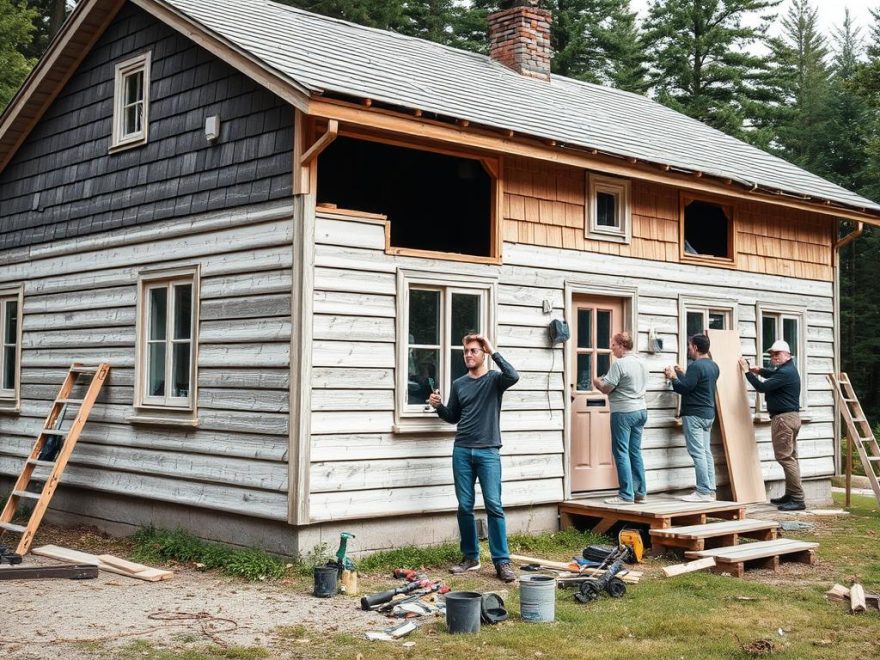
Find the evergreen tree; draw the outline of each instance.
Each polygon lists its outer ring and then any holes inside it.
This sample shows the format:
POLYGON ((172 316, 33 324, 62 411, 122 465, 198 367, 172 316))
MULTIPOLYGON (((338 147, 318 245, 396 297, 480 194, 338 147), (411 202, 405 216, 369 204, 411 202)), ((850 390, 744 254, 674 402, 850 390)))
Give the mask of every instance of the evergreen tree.
POLYGON ((653 80, 659 101, 677 110, 733 135, 744 137, 749 103, 764 100, 764 92, 757 84, 767 67, 764 58, 750 52, 750 47, 764 37, 770 18, 758 14, 779 5, 779 0, 654 0, 645 23, 644 41, 652 56, 653 80), (758 25, 752 26, 747 23, 757 20, 758 25))
POLYGON ((630 4, 628 0, 621 4, 621 11, 617 12, 605 33, 606 67, 606 81, 613 87, 645 95, 650 87, 648 76, 647 58, 637 23, 637 13, 630 11, 630 4))
POLYGON ((16 92, 34 64, 33 60, 26 57, 22 52, 29 46, 34 28, 33 23, 35 12, 27 7, 25 3, 12 0, 0 0, 0 112, 4 109, 16 92))
POLYGON ((404 7, 404 0, 276 0, 276 1, 320 14, 349 21, 363 25, 383 29, 399 30, 405 24, 404 7))
POLYGON ((31 42, 22 48, 22 52, 26 58, 39 58, 45 51, 49 44, 64 22, 70 10, 75 5, 77 0, 50 0, 26 0, 27 5, 34 11, 33 20, 34 30, 31 42))

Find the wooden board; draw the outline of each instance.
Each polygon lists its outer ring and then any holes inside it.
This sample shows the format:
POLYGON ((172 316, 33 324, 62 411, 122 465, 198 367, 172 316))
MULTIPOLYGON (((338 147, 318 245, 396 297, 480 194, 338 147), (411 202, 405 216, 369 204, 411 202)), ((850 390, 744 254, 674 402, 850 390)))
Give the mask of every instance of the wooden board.
POLYGON ((131 562, 109 555, 103 555, 97 556, 92 554, 52 545, 48 545, 30 550, 33 554, 70 562, 81 564, 87 563, 96 565, 101 570, 151 582, 170 579, 173 575, 172 571, 153 568, 131 562))
POLYGON ((780 523, 773 521, 766 521, 749 519, 708 523, 704 525, 698 525, 660 529, 650 529, 649 534, 653 537, 675 537, 692 539, 726 535, 733 533, 739 533, 778 528, 780 523))
POLYGON ((732 330, 707 330, 711 345, 711 354, 720 371, 716 392, 717 416, 720 422, 733 497, 737 502, 750 503, 767 501, 751 410, 746 389, 746 381, 738 364, 741 351, 739 332, 732 330))
POLYGON ((685 563, 669 566, 662 569, 665 577, 671 577, 696 571, 715 567, 716 563, 714 557, 708 557, 685 563))
POLYGON ((92 579, 98 576, 98 566, 93 564, 65 564, 49 566, 12 566, 0 565, 0 580, 33 579, 52 579, 56 578, 77 579, 92 579))

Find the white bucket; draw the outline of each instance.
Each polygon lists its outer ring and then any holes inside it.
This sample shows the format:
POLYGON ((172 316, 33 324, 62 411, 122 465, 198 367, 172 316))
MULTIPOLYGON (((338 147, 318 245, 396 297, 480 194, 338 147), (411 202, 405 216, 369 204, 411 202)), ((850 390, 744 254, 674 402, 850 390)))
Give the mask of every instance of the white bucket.
POLYGON ((523 619, 530 622, 551 622, 555 620, 555 609, 557 586, 556 578, 552 576, 536 574, 519 577, 520 595, 520 612, 523 619))

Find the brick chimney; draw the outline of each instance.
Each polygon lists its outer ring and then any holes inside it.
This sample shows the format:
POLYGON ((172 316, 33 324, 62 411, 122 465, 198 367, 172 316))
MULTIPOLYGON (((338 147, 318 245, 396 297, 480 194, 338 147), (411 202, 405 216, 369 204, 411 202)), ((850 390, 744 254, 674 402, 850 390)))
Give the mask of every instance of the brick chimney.
POLYGON ((490 57, 520 74, 549 82, 552 55, 550 37, 550 27, 552 19, 550 11, 538 7, 538 0, 509 0, 500 2, 500 10, 488 16, 489 30, 489 46, 490 57))

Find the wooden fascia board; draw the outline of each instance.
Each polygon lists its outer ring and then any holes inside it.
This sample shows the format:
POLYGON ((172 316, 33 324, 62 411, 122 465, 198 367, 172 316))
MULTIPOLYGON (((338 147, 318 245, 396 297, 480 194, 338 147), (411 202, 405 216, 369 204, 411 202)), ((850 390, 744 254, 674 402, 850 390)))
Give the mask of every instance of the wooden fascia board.
POLYGON ((0 171, 1 173, 60 92, 99 38, 124 4, 124 0, 86 0, 78 4, 50 45, 47 51, 29 75, 16 95, 0 118, 0 144, 6 141, 10 129, 20 122, 24 122, 24 127, 7 149, 0 151, 0 171), (72 55, 66 51, 75 37, 82 36, 83 26, 97 12, 106 7, 107 14, 93 33, 87 35, 86 44, 75 48, 72 55), (63 67, 64 74, 46 90, 43 100, 36 100, 49 72, 53 71, 60 59, 65 57, 71 58, 63 67), (28 115, 24 113, 32 103, 38 108, 28 115))
POLYGON ((473 127, 465 127, 419 118, 374 107, 368 109, 333 100, 312 98, 308 114, 329 120, 334 119, 344 123, 406 136, 413 140, 455 145, 500 154, 530 158, 618 176, 672 186, 682 190, 765 203, 880 226, 880 213, 873 215, 851 209, 798 199, 788 196, 776 196, 762 192, 731 189, 730 185, 714 182, 708 175, 697 177, 657 171, 572 150, 549 147, 538 142, 510 137, 473 127))
POLYGON ((301 111, 308 112, 311 91, 301 84, 273 69, 254 56, 172 7, 159 0, 131 0, 131 2, 228 64, 301 111))

